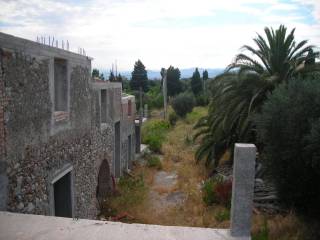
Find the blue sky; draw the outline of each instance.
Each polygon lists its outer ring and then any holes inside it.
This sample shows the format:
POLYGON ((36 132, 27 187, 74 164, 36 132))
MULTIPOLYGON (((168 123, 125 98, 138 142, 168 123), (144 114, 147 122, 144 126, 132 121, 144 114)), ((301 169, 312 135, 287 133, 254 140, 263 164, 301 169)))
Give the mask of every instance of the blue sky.
POLYGON ((263 34, 264 26, 275 27, 284 24, 290 29, 296 27, 296 40, 309 39, 310 44, 320 46, 320 0, 293 0, 289 1, 271 0, 199 0, 195 1, 181 0, 68 0, 0 0, 0 31, 32 40, 36 40, 37 36, 53 37, 60 40, 68 40, 72 51, 77 52, 79 47, 84 48, 87 54, 94 58, 92 66, 105 69, 111 68, 113 62, 117 62, 118 70, 131 70, 136 60, 141 59, 148 69, 156 70, 171 65, 181 68, 195 67, 212 68, 222 68, 229 64, 237 53, 242 45, 247 44, 253 45, 252 39, 258 33, 263 34))

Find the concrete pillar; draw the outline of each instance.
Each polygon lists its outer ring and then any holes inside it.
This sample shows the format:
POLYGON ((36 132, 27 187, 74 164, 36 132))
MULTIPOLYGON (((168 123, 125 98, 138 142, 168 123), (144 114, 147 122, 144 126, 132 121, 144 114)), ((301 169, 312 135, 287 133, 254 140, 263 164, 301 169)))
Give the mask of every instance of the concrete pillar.
POLYGON ((234 150, 233 177, 232 199, 231 214, 231 228, 230 232, 232 237, 236 237, 242 240, 250 240, 251 238, 250 234, 251 226, 251 222, 253 202, 254 181, 255 171, 255 167, 256 149, 255 145, 251 144, 246 144, 236 143, 234 150))

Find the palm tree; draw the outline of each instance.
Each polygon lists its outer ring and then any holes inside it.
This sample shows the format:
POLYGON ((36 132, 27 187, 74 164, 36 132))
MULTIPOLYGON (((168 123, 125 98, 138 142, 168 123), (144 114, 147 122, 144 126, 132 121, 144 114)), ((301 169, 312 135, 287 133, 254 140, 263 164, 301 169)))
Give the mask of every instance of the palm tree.
POLYGON ((252 121, 252 115, 260 110, 267 97, 279 83, 288 83, 290 78, 300 73, 305 73, 308 69, 311 71, 319 71, 319 67, 306 67, 305 64, 313 61, 311 60, 319 57, 319 52, 313 52, 314 46, 310 45, 306 46, 307 40, 296 43, 294 39, 295 28, 287 36, 287 29, 282 25, 275 31, 271 28, 265 28, 266 41, 259 33, 253 40, 257 46, 256 49, 247 45, 243 45, 242 49, 250 53, 250 56, 243 53, 238 54, 235 58, 234 62, 227 67, 224 73, 218 76, 212 82, 210 87, 212 94, 212 98, 207 116, 199 120, 195 127, 198 131, 194 138, 201 138, 201 143, 195 154, 197 162, 206 158, 206 165, 213 163, 216 167, 219 159, 226 149, 232 148, 235 142, 239 141, 244 142, 255 142, 255 132, 254 125, 252 121))

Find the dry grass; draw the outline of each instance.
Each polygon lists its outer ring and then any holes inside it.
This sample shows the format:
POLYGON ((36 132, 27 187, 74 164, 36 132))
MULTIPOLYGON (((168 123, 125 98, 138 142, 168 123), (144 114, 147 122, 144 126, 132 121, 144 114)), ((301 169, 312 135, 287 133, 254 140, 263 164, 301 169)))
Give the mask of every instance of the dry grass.
MULTIPOLYGON (((265 222, 267 226, 268 239, 277 240, 300 240, 304 239, 303 234, 304 229, 304 225, 299 220, 293 213, 290 213, 286 215, 275 215, 271 216, 260 214, 254 215, 253 219, 252 234, 254 236, 258 236, 260 231, 264 228, 265 222)), ((260 238, 255 238, 258 240, 260 238)))

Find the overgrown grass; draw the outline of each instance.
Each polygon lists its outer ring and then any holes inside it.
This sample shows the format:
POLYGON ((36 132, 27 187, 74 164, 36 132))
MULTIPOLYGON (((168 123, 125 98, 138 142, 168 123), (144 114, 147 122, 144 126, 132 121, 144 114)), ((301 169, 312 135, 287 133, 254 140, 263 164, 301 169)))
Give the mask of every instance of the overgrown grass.
POLYGON ((306 238, 306 226, 292 213, 290 213, 286 215, 277 215, 271 216, 260 214, 256 215, 255 214, 253 218, 252 237, 253 240, 295 240, 318 239, 316 238, 306 238))
POLYGON ((133 178, 128 176, 121 177, 117 185, 119 193, 118 196, 112 198, 111 201, 111 207, 115 209, 120 209, 123 211, 127 211, 134 207, 143 203, 145 199, 148 187, 145 184, 144 177, 141 173, 139 176, 133 178))
MULTIPOLYGON (((165 127, 163 131, 166 131, 162 145, 163 158, 162 163, 162 171, 175 171, 178 176, 178 180, 177 185, 172 188, 159 188, 154 190, 161 195, 178 190, 183 192, 188 196, 182 206, 167 209, 159 213, 153 208, 153 204, 148 198, 149 189, 152 185, 156 171, 159 171, 154 167, 145 167, 141 165, 135 166, 134 175, 141 176, 134 180, 127 177, 120 180, 119 185, 119 189, 121 195, 113 198, 111 206, 118 212, 126 211, 135 218, 132 222, 149 224, 172 225, 201 227, 222 228, 230 228, 230 211, 224 205, 215 203, 209 206, 203 201, 201 183, 204 182, 208 173, 206 168, 201 164, 195 164, 194 154, 196 142, 186 141, 189 135, 193 135, 193 124, 206 112, 206 108, 202 107, 197 107, 183 120, 179 119, 174 127, 169 128, 165 127)), ((302 240, 303 227, 300 221, 292 214, 284 216, 268 216, 261 214, 255 214, 253 220, 252 233, 253 239, 260 240, 270 239, 271 240, 302 240)), ((144 127, 144 131, 152 129, 153 127, 144 127)), ((149 122, 157 122, 162 120, 152 120, 149 122)), ((159 123, 152 123, 151 126, 157 125, 159 123)), ((152 156, 148 155, 146 160, 152 156)))
POLYGON ((264 219, 264 222, 262 226, 259 230, 252 238, 252 240, 268 240, 269 238, 268 236, 269 234, 267 220, 268 219, 264 219))
POLYGON ((205 107, 195 107, 192 112, 191 112, 186 115, 186 120, 185 118, 186 123, 191 124, 195 124, 200 118, 205 116, 207 113, 207 108, 205 107))

